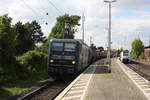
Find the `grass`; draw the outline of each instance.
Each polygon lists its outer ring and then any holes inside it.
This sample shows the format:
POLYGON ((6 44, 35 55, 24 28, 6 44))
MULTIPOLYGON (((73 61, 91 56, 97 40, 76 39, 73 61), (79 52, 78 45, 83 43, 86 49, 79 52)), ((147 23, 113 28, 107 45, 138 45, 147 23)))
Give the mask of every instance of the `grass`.
POLYGON ((0 100, 5 100, 9 97, 16 95, 18 95, 22 93, 26 92, 30 90, 34 87, 39 86, 44 82, 41 82, 47 78, 47 76, 44 72, 42 75, 37 75, 29 76, 29 78, 27 79, 23 79, 17 80, 13 82, 5 82, 2 83, 2 80, 0 81, 2 84, 1 83, 0 86, 0 100))
POLYGON ((9 91, 12 95, 16 95, 22 93, 24 91, 26 91, 30 88, 26 88, 16 87, 4 87, 4 90, 9 91))
POLYGON ((150 61, 147 61, 143 59, 144 60, 139 60, 142 62, 148 64, 150 64, 150 61))
POLYGON ((145 64, 149 64, 150 66, 150 61, 147 61, 143 59, 139 59, 141 60, 134 60, 145 64))

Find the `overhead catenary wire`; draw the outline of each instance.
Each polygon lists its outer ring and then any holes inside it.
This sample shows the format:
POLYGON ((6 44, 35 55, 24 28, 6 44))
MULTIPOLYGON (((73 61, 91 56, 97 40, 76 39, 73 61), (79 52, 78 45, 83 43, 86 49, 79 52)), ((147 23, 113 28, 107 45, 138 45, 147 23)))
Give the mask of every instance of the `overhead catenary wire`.
MULTIPOLYGON (((38 13, 30 6, 24 1, 26 0, 21 0, 24 5, 32 12, 35 13, 33 14, 39 17, 39 20, 43 20, 41 21, 43 22, 47 25, 46 23, 48 22, 44 22, 46 21, 38 14, 40 13, 38 13)), ((43 11, 45 12, 44 9, 43 11)))
POLYGON ((62 16, 63 14, 53 3, 49 0, 47 0, 51 6, 52 5, 62 16))
MULTIPOLYGON (((36 13, 38 12, 34 9, 27 3, 26 2, 25 0, 21 0, 22 2, 32 13, 33 14, 39 17, 38 19, 43 20, 42 22, 44 22, 47 26, 48 24, 48 22, 43 19, 39 14, 40 13, 36 13)), ((47 0, 49 4, 55 8, 56 9, 58 13, 62 15, 63 14, 54 4, 54 3, 49 0, 47 0)), ((49 16, 48 11, 47 13, 44 9, 42 12, 44 12, 46 16, 49 16)))
POLYGON ((37 12, 33 9, 23 0, 21 0, 24 5, 29 9, 36 15, 39 16, 37 12))

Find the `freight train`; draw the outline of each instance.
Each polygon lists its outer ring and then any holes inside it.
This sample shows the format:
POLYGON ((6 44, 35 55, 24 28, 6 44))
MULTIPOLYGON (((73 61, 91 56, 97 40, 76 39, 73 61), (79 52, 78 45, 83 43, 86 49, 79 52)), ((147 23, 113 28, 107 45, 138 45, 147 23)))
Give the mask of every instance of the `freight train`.
POLYGON ((94 52, 93 53, 92 49, 81 40, 73 39, 52 39, 49 44, 48 57, 48 73, 50 77, 55 78, 59 76, 69 75, 73 75, 76 74, 81 71, 89 65, 94 60, 98 60, 96 59, 100 58, 95 56, 101 56, 98 53, 98 51, 94 52))

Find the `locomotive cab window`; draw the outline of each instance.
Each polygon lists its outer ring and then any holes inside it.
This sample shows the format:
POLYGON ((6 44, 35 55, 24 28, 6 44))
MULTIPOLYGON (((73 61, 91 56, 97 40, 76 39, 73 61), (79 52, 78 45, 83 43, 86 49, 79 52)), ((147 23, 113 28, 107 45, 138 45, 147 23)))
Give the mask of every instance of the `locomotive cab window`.
POLYGON ((75 52, 76 46, 76 44, 72 43, 65 43, 64 50, 64 51, 75 52))
POLYGON ((63 51, 63 43, 58 43, 54 42, 56 43, 52 43, 52 51, 63 51))

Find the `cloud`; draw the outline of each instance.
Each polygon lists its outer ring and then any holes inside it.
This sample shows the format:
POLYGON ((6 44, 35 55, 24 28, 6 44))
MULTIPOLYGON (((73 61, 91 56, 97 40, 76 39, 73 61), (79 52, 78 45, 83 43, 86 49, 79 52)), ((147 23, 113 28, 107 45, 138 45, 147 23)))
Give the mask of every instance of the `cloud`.
MULTIPOLYGON (((150 0, 117 0, 117 2, 113 3, 112 6, 112 43, 113 41, 112 47, 121 47, 121 46, 126 44, 126 45, 131 43, 131 42, 139 33, 143 34, 142 39, 143 41, 150 31, 149 26, 150 28, 150 0), (125 37, 129 40, 125 41, 124 41, 123 37, 125 37)), ((102 0, 62 0, 64 1, 58 0, 51 0, 56 6, 63 14, 66 13, 80 15, 84 12, 86 18, 85 23, 85 42, 89 44, 89 40, 91 35, 93 38, 93 42, 98 46, 103 45, 101 46, 106 46, 107 42, 108 28, 108 4, 104 3, 104 1, 102 0)), ((56 21, 56 16, 57 18, 61 14, 51 5, 46 1, 48 0, 24 0, 28 6, 29 6, 35 11, 33 11, 28 7, 20 0, 8 0, 1 0, 0 5, 2 5, 0 8, 0 14, 9 13, 10 16, 13 17, 13 23, 20 21, 26 22, 27 21, 37 20, 41 25, 44 32, 47 37, 56 21), (48 26, 44 24, 46 23, 44 22, 48 22, 48 26), (47 17, 46 12, 50 13, 47 17), (36 12, 37 14, 33 13, 36 12)), ((82 38, 82 31, 81 26, 77 28, 79 31, 75 35, 76 38, 82 38)), ((81 20, 80 23, 81 25, 81 20)))
POLYGON ((119 8, 124 9, 137 10, 150 9, 150 0, 117 0, 117 2, 115 4, 116 7, 119 8))
MULTIPOLYGON (((4 1, 3 4, 4 6, 3 7, 7 9, 7 13, 9 14, 9 16, 13 18, 13 20, 12 24, 14 24, 19 21, 24 22, 22 23, 26 23, 26 22, 35 20, 39 23, 41 24, 43 32, 44 32, 46 36, 48 36, 52 27, 52 24, 53 26, 56 20, 56 17, 59 15, 53 10, 55 9, 49 10, 51 11, 45 9, 47 8, 47 9, 49 8, 49 4, 47 2, 39 0, 24 0, 26 2, 23 2, 23 0, 13 0, 11 2, 6 0, 7 1, 3 0, 4 1), (49 14, 50 15, 46 15, 47 11, 49 14), (46 21, 48 24, 49 25, 45 25, 46 21), (50 13, 50 11, 53 12, 53 14, 50 13), (44 6, 45 5, 47 6, 44 6)), ((5 12, 1 12, 1 14, 5 14, 6 12, 5 10, 5 12)))
POLYGON ((117 35, 121 34, 119 35, 124 34, 128 34, 139 31, 139 29, 149 26, 150 26, 150 14, 146 12, 142 11, 144 12, 136 12, 134 13, 134 17, 130 18, 126 17, 127 18, 122 17, 124 18, 119 18, 117 17, 113 19, 113 26, 112 26, 114 30, 114 33, 119 34, 117 35))
MULTIPOLYGON (((143 0, 144 1, 138 0, 137 0, 135 4, 135 0, 118 0, 117 2, 112 5, 112 37, 113 47, 120 47, 123 45, 131 43, 131 39, 132 40, 136 37, 138 32, 143 32, 142 28, 143 29, 150 26, 150 19, 149 12, 145 11, 149 6, 149 1, 143 0), (126 41, 122 41, 122 39, 121 38, 123 37, 129 37, 127 43, 123 43, 126 41), (123 42, 121 44, 120 41, 121 41, 123 42), (138 7, 138 12, 137 10, 138 7)), ((95 44, 97 45, 101 45, 101 43, 104 47, 107 43, 107 35, 108 31, 105 29, 108 28, 108 5, 103 2, 104 1, 95 0, 91 2, 89 0, 83 1, 85 0, 76 0, 77 3, 72 4, 74 8, 79 10, 81 13, 86 7, 85 13, 86 19, 85 23, 86 37, 86 42, 89 43, 89 37, 91 36, 95 37, 95 44)), ((79 36, 81 37, 81 31, 80 29, 80 34, 76 35, 76 37, 79 36)), ((130 48, 130 45, 128 45, 126 46, 123 47, 130 48)))

